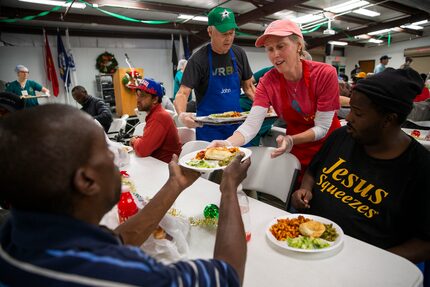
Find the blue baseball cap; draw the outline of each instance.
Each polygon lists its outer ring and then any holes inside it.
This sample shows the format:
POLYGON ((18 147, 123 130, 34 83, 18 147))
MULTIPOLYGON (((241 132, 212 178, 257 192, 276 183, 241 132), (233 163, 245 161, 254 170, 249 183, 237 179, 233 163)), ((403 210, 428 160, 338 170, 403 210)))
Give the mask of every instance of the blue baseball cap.
POLYGON ((161 83, 158 82, 153 79, 149 78, 143 78, 139 83, 139 85, 135 88, 145 92, 152 95, 157 96, 160 98, 162 98, 165 94, 165 90, 161 83))

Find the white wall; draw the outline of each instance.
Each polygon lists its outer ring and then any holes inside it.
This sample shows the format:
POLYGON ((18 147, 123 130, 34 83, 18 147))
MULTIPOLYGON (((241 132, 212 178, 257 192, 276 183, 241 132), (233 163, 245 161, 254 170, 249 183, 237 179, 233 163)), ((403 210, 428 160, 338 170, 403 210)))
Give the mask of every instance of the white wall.
POLYGON ((248 59, 250 63, 251 68, 254 73, 261 69, 272 65, 268 59, 265 52, 264 48, 247 47, 243 47, 248 57, 248 59))
MULTIPOLYGON (((127 53, 133 65, 144 68, 144 76, 153 78, 164 83, 167 95, 172 94, 173 82, 171 55, 171 40, 152 40, 100 38, 82 37, 70 37, 70 41, 77 70, 77 76, 78 84, 84 86, 87 90, 89 94, 97 95, 95 75, 100 74, 96 68, 96 59, 98 55, 106 51, 114 54, 119 64, 119 67, 127 67, 124 54, 127 53)), ((15 46, 4 46, 0 47, 0 57, 2 64, 0 71, 0 79, 7 82, 16 80, 16 74, 13 70, 17 64, 22 64, 28 67, 30 71, 30 79, 34 80, 51 89, 44 69, 43 37, 36 35, 12 34, 2 33, 2 40, 15 46)), ((58 102, 65 103, 65 95, 64 84, 59 75, 57 60, 56 36, 49 36, 49 41, 60 86, 60 94, 57 98, 51 97, 48 102, 58 102)), ((65 44, 66 39, 63 35, 63 43, 65 44)), ((73 98, 69 101, 75 105, 73 98)))
MULTIPOLYGON (((353 69, 355 64, 358 64, 359 60, 375 60, 375 67, 379 62, 379 58, 384 55, 387 55, 392 58, 388 63, 387 67, 398 68, 404 63, 404 49, 408 48, 412 48, 426 46, 430 45, 430 36, 419 38, 392 44, 389 48, 387 45, 378 46, 370 48, 362 47, 347 46, 345 49, 345 56, 347 60, 346 72, 348 76, 353 69)), ((428 67, 428 72, 430 71, 430 67, 428 67)), ((413 62, 412 65, 413 68, 413 62)))

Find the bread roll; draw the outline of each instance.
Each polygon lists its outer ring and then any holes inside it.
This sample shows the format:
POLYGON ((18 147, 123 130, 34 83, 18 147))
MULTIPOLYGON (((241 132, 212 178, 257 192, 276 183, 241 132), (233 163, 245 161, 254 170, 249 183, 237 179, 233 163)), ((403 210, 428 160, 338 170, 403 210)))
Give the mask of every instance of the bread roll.
POLYGON ((154 238, 157 239, 165 239, 166 237, 166 233, 159 225, 156 230, 153 233, 154 238))
POLYGON ((325 226, 321 223, 316 221, 310 220, 310 221, 300 224, 299 229, 300 233, 305 236, 313 237, 314 238, 318 238, 323 234, 325 230, 325 226))
POLYGON ((223 160, 227 159, 233 155, 234 154, 230 152, 228 148, 224 147, 215 147, 211 148, 208 148, 205 153, 205 159, 212 160, 223 160))

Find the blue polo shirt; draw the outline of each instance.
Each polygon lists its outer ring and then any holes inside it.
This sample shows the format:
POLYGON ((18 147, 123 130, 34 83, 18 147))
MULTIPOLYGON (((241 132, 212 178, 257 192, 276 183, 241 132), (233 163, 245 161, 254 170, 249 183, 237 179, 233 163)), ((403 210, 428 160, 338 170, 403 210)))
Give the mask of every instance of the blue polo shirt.
POLYGON ((239 286, 239 281, 235 270, 225 262, 217 260, 203 260, 183 261, 168 265, 160 264, 137 247, 122 245, 121 241, 110 231, 78 220, 71 217, 60 215, 12 210, 11 216, 0 231, 0 286, 239 286))
MULTIPOLYGON (((34 81, 30 80, 27 80, 24 88, 22 88, 20 83, 16 80, 14 81, 9 83, 6 88, 6 91, 13 93, 21 97, 22 95, 22 91, 26 90, 29 96, 34 96, 36 95, 35 91, 41 91, 43 87, 38 83, 34 81)), ((35 106, 39 105, 37 99, 35 98, 33 99, 25 99, 24 102, 24 107, 26 108, 35 106)))

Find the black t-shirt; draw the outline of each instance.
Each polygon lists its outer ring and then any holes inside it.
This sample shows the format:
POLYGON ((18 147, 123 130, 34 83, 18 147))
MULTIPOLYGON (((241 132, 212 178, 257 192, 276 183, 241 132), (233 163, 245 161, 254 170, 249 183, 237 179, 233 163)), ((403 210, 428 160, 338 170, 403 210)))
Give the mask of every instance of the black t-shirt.
MULTIPOLYGON (((187 63, 182 79, 181 85, 185 85, 186 87, 194 89, 196 97, 197 104, 201 101, 207 90, 209 78, 209 74, 208 45, 206 45, 193 54, 187 63)), ((250 79, 252 76, 252 72, 245 51, 240 47, 232 44, 232 49, 235 56, 240 79, 243 81, 250 79)), ((230 53, 224 54, 218 54, 211 50, 212 56, 213 74, 222 75, 229 74, 233 69, 233 62, 232 64, 230 53)))
POLYGON ((430 240, 430 152, 413 139, 406 151, 397 158, 386 160, 375 159, 367 155, 362 145, 358 144, 346 131, 346 126, 333 132, 309 165, 309 171, 314 175, 315 183, 313 190, 313 197, 310 203, 310 213, 328 218, 339 224, 346 234, 374 245, 385 249, 398 245, 414 237, 430 240))

